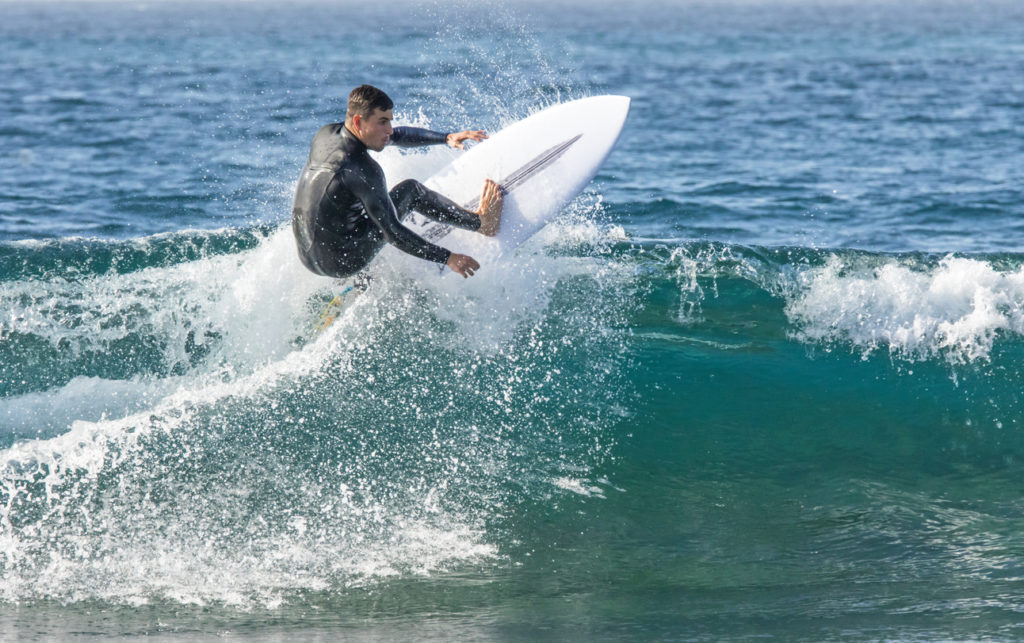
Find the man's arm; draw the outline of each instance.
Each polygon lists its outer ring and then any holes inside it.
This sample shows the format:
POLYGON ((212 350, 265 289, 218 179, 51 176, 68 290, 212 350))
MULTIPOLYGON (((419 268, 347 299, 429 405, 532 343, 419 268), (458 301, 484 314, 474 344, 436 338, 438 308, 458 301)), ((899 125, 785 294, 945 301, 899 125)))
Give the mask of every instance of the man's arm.
POLYGON ((404 147, 413 147, 446 143, 451 147, 466 150, 465 141, 472 140, 478 142, 487 138, 486 132, 479 130, 468 130, 460 132, 442 133, 422 128, 403 126, 393 128, 391 139, 392 144, 404 147))
POLYGON ((437 263, 446 264, 452 253, 448 250, 424 240, 402 224, 384 186, 383 179, 377 189, 364 177, 358 172, 344 171, 340 177, 345 185, 361 202, 368 216, 381 231, 386 241, 404 252, 437 263))
POLYGON ((437 132, 423 128, 404 126, 394 128, 390 139, 391 143, 403 147, 414 147, 441 144, 446 143, 448 134, 437 132))

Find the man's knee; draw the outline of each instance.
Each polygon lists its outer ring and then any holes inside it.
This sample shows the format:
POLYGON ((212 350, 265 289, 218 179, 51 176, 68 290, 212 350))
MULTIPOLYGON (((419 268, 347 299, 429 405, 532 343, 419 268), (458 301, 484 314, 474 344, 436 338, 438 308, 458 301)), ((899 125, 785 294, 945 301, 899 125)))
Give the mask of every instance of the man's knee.
POLYGON ((422 192, 426 187, 416 179, 406 179, 397 184, 391 189, 389 193, 394 201, 396 196, 400 197, 408 195, 415 195, 422 192))
POLYGON ((406 216, 411 210, 415 208, 417 202, 426 191, 425 185, 414 179, 407 179, 395 185, 389 192, 389 196, 395 206, 400 218, 406 216))

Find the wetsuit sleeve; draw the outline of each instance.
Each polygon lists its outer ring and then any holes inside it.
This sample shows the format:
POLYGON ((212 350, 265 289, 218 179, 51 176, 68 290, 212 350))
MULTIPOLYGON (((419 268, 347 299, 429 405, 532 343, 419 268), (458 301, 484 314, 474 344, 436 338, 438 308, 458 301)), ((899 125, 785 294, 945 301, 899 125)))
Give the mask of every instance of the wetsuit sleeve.
POLYGON ((451 254, 449 250, 426 241, 404 226, 399 219, 393 203, 386 191, 374 190, 371 184, 356 172, 346 171, 340 174, 342 182, 361 202, 368 216, 381 231, 386 241, 408 254, 441 264, 446 264, 451 254))
POLYGON ((437 132, 422 128, 403 126, 394 128, 390 139, 393 144, 404 147, 411 147, 440 144, 446 143, 448 134, 437 132))

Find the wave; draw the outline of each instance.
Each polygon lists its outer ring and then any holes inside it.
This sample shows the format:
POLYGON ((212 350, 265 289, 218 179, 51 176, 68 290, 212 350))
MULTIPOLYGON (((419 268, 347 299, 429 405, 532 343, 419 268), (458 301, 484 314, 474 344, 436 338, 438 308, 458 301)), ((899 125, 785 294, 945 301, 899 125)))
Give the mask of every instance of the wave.
POLYGON ((162 599, 186 603, 273 606, 296 596, 499 561, 524 527, 510 522, 570 495, 601 500, 613 484, 602 472, 618 444, 645 423, 639 415, 646 380, 686 358, 733 364, 768 350, 807 361, 814 350, 850 352, 857 362, 881 353, 897 364, 931 364, 932 370, 993 365, 1021 348, 1024 256, 895 254, 804 248, 770 248, 632 236, 607 220, 600 198, 587 194, 505 265, 468 280, 414 280, 403 263, 377 265, 370 290, 352 299, 328 331, 312 336, 318 313, 340 284, 307 274, 297 262, 288 226, 173 234, 131 241, 68 240, 1 245, 0 409, 0 600, 93 599, 132 604, 162 599), (793 344, 810 350, 797 355, 779 348, 793 344))

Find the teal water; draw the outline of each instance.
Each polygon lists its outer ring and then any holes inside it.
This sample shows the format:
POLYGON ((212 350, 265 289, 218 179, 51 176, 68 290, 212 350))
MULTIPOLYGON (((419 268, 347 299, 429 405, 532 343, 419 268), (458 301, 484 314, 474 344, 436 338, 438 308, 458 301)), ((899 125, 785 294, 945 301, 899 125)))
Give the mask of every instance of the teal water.
MULTIPOLYGON (((1023 634, 1022 385, 1024 254, 1019 252, 1024 104, 1018 99, 1021 10, 1013 3, 814 3, 648 4, 637 5, 416 5, 352 8, 321 4, 3 4, 0 12, 0 365, 0 632, 19 640, 102 638, 309 640, 1019 640, 1023 634), (397 99, 399 121, 443 129, 479 125, 492 130, 553 102, 599 93, 627 94, 634 103, 621 141, 590 188, 511 260, 464 282, 419 281, 398 266, 380 265, 373 285, 320 337, 309 332, 336 285, 308 273, 297 263, 288 218, 292 191, 317 125, 335 120, 350 87, 364 81, 380 83, 397 99)), ((379 156, 391 181, 430 175, 456 152, 434 149, 379 156)))

